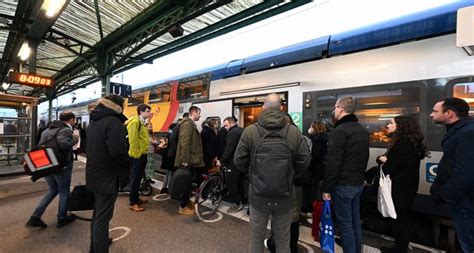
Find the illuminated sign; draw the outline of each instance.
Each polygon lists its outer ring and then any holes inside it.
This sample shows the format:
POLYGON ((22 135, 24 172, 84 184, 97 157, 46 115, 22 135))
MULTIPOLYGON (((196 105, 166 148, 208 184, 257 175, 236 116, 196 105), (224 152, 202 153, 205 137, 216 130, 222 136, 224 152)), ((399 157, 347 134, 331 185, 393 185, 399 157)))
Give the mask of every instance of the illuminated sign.
POLYGON ((10 72, 9 75, 9 82, 16 83, 24 85, 33 86, 44 87, 48 88, 52 87, 53 83, 53 82, 52 78, 48 77, 40 76, 33 74, 17 72, 10 72))

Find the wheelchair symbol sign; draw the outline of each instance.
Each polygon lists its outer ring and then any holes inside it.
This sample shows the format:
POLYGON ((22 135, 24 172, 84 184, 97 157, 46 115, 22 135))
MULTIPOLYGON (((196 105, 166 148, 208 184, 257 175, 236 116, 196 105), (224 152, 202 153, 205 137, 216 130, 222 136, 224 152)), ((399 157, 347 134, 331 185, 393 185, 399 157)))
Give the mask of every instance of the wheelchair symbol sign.
POLYGON ((435 178, 436 178, 437 174, 438 163, 426 163, 426 181, 431 183, 434 182, 435 178))

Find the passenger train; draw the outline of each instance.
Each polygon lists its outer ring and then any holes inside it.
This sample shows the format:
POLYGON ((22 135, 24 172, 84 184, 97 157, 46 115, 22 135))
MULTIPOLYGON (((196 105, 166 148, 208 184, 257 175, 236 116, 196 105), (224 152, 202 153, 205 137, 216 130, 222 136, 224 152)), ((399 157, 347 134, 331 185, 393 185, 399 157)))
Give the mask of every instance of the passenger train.
MULTIPOLYGON (((125 113, 129 116, 135 114, 136 104, 148 103, 156 115, 152 121, 155 132, 166 132, 170 123, 175 122, 192 104, 202 108, 202 118, 217 116, 222 119, 234 114, 242 128, 257 121, 265 95, 275 92, 284 100, 284 108, 293 118, 296 123, 305 133, 313 120, 329 116, 337 98, 347 95, 355 96, 358 102, 356 114, 369 133, 371 142, 369 167, 375 166, 375 157, 385 152, 388 139, 384 131, 386 125, 394 116, 402 114, 414 116, 418 121, 426 137, 426 143, 431 152, 431 157, 423 160, 420 169, 420 185, 414 208, 414 227, 429 233, 425 237, 414 240, 426 244, 441 247, 438 243, 439 228, 450 224, 445 206, 435 207, 429 196, 429 189, 436 175, 437 164, 442 155, 440 144, 445 130, 443 126, 434 124, 429 117, 434 104, 444 98, 454 96, 465 99, 471 106, 471 116, 474 112, 474 58, 461 48, 456 48, 456 9, 470 5, 466 2, 458 2, 448 5, 343 33, 326 36, 246 58, 233 61, 204 70, 186 74, 163 81, 156 81, 135 90, 126 104, 125 113)), ((88 113, 92 106, 90 101, 74 107, 65 107, 60 109, 80 112, 83 121, 88 122, 88 113)), ((366 195, 365 201, 374 201, 374 196, 366 195)))

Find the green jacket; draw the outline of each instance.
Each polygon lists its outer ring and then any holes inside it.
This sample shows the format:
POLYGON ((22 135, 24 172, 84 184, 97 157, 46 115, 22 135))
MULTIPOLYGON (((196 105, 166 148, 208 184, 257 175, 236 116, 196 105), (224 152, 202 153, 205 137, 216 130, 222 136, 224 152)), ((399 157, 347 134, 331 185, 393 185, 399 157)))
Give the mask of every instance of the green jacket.
POLYGON ((185 118, 181 123, 179 135, 179 138, 176 155, 175 164, 176 167, 180 166, 182 163, 186 163, 194 167, 203 167, 204 165, 201 137, 193 120, 189 118, 185 118))
POLYGON ((130 157, 138 159, 142 155, 147 154, 149 142, 149 137, 146 125, 142 122, 138 116, 133 116, 129 121, 127 125, 128 136, 129 144, 129 151, 128 153, 130 157))

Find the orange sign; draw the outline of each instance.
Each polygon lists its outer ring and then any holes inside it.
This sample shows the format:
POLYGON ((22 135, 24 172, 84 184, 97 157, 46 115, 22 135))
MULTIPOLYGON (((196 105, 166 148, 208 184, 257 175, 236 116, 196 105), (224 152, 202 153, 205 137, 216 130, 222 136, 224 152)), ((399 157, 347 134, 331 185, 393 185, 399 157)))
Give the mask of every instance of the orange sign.
POLYGON ((24 85, 41 87, 50 88, 53 84, 53 79, 49 77, 40 76, 33 74, 17 72, 10 72, 9 75, 9 82, 16 83, 24 85))

